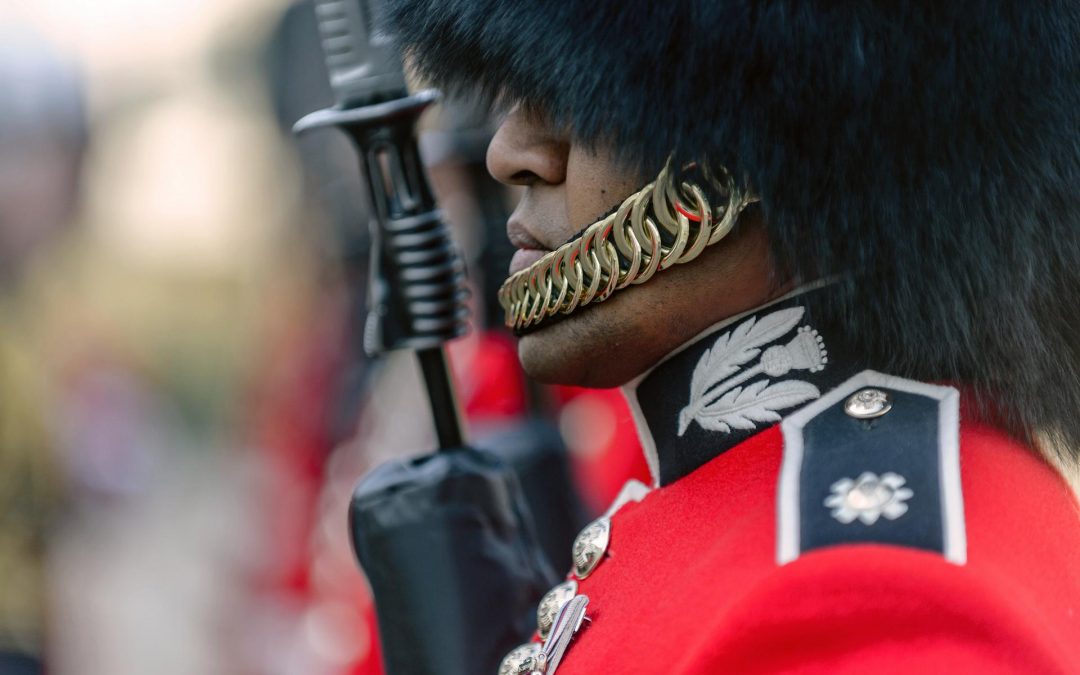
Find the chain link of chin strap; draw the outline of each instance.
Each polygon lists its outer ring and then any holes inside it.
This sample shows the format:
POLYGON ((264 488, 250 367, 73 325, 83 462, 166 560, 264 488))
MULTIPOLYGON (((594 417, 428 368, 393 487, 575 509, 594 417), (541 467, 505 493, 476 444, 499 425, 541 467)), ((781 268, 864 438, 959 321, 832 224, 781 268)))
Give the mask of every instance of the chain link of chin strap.
POLYGON ((759 198, 740 189, 726 170, 717 177, 705 176, 719 194, 728 198, 725 204, 712 206, 702 188, 687 180, 677 182, 669 163, 660 173, 656 180, 624 200, 616 211, 586 228, 580 235, 507 279, 499 290, 498 299, 505 312, 505 324, 516 331, 524 331, 557 314, 570 314, 579 308, 606 300, 616 292, 635 284, 645 283, 657 272, 695 259, 709 246, 719 241, 731 231, 740 213, 759 198))

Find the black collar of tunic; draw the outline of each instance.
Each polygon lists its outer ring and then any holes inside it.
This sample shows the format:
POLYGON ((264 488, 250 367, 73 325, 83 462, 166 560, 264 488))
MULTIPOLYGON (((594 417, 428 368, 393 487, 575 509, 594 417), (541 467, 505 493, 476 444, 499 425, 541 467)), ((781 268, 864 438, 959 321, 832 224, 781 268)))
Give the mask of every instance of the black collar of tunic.
POLYGON ((776 301, 717 324, 671 354, 651 370, 624 389, 656 484, 668 485, 740 443, 780 421, 785 416, 815 399, 869 366, 844 346, 836 326, 817 325, 810 311, 815 295, 830 292, 828 283, 800 289, 776 301))

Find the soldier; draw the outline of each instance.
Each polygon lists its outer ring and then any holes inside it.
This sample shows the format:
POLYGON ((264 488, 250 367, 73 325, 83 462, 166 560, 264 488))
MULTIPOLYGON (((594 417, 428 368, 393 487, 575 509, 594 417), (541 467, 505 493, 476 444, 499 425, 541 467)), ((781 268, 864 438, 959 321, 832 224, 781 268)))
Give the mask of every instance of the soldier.
POLYGON ((508 109, 487 155, 492 174, 524 191, 507 229, 518 251, 501 294, 525 369, 543 381, 626 388, 656 484, 649 492, 631 489, 575 540, 573 570, 540 604, 537 639, 506 657, 501 672, 591 673, 906 672, 1077 672, 1080 668, 1080 527, 1073 490, 1080 436, 1080 137, 1080 13, 1069 1, 983 0, 951 3, 647 0, 392 0, 389 15, 418 71, 442 87, 480 92, 508 109))

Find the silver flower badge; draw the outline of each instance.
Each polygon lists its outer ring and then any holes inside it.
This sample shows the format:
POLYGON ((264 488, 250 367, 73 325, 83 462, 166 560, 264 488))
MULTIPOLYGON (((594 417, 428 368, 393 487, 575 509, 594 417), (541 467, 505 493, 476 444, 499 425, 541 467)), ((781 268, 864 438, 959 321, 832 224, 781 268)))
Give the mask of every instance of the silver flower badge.
POLYGON ((762 373, 770 377, 781 377, 792 371, 805 370, 811 372, 822 371, 829 360, 822 337, 808 326, 802 326, 787 344, 770 346, 762 353, 761 348, 795 329, 805 312, 801 306, 777 311, 761 318, 752 317, 718 338, 711 349, 704 353, 693 371, 689 403, 680 411, 678 422, 678 436, 684 435, 691 423, 696 421, 703 429, 727 433, 732 429, 754 429, 757 423, 779 421, 780 415, 776 412, 819 397, 820 391, 812 384, 797 380, 782 381, 770 384, 768 380, 761 380, 743 387, 742 383, 762 373), (761 355, 758 363, 740 372, 740 367, 761 355))
POLYGON ((894 521, 908 511, 908 506, 905 502, 913 496, 913 491, 905 486, 906 480, 903 476, 890 472, 883 474, 880 478, 872 472, 865 472, 856 479, 844 478, 834 483, 831 487, 832 494, 824 500, 824 505, 832 510, 831 515, 841 523, 848 524, 857 519, 867 525, 872 525, 882 517, 894 521))

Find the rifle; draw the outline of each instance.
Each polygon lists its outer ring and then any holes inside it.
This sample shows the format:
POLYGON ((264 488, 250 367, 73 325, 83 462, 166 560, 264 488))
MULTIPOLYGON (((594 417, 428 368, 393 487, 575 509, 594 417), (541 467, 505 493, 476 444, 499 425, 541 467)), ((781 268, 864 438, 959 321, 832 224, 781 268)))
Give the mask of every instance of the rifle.
POLYGON ((409 94, 401 61, 390 35, 382 31, 378 0, 314 0, 335 106, 305 116, 293 128, 298 133, 331 126, 345 133, 358 151, 371 203, 372 275, 364 347, 373 356, 394 349, 413 349, 419 360, 435 423, 440 450, 417 459, 384 463, 365 476, 355 488, 349 515, 353 547, 371 585, 375 600, 386 671, 391 675, 494 673, 504 652, 529 638, 536 626, 532 611, 541 596, 556 580, 535 540, 532 523, 517 477, 497 455, 467 446, 443 345, 466 331, 465 270, 433 198, 415 140, 416 120, 440 95, 431 89, 409 94))

